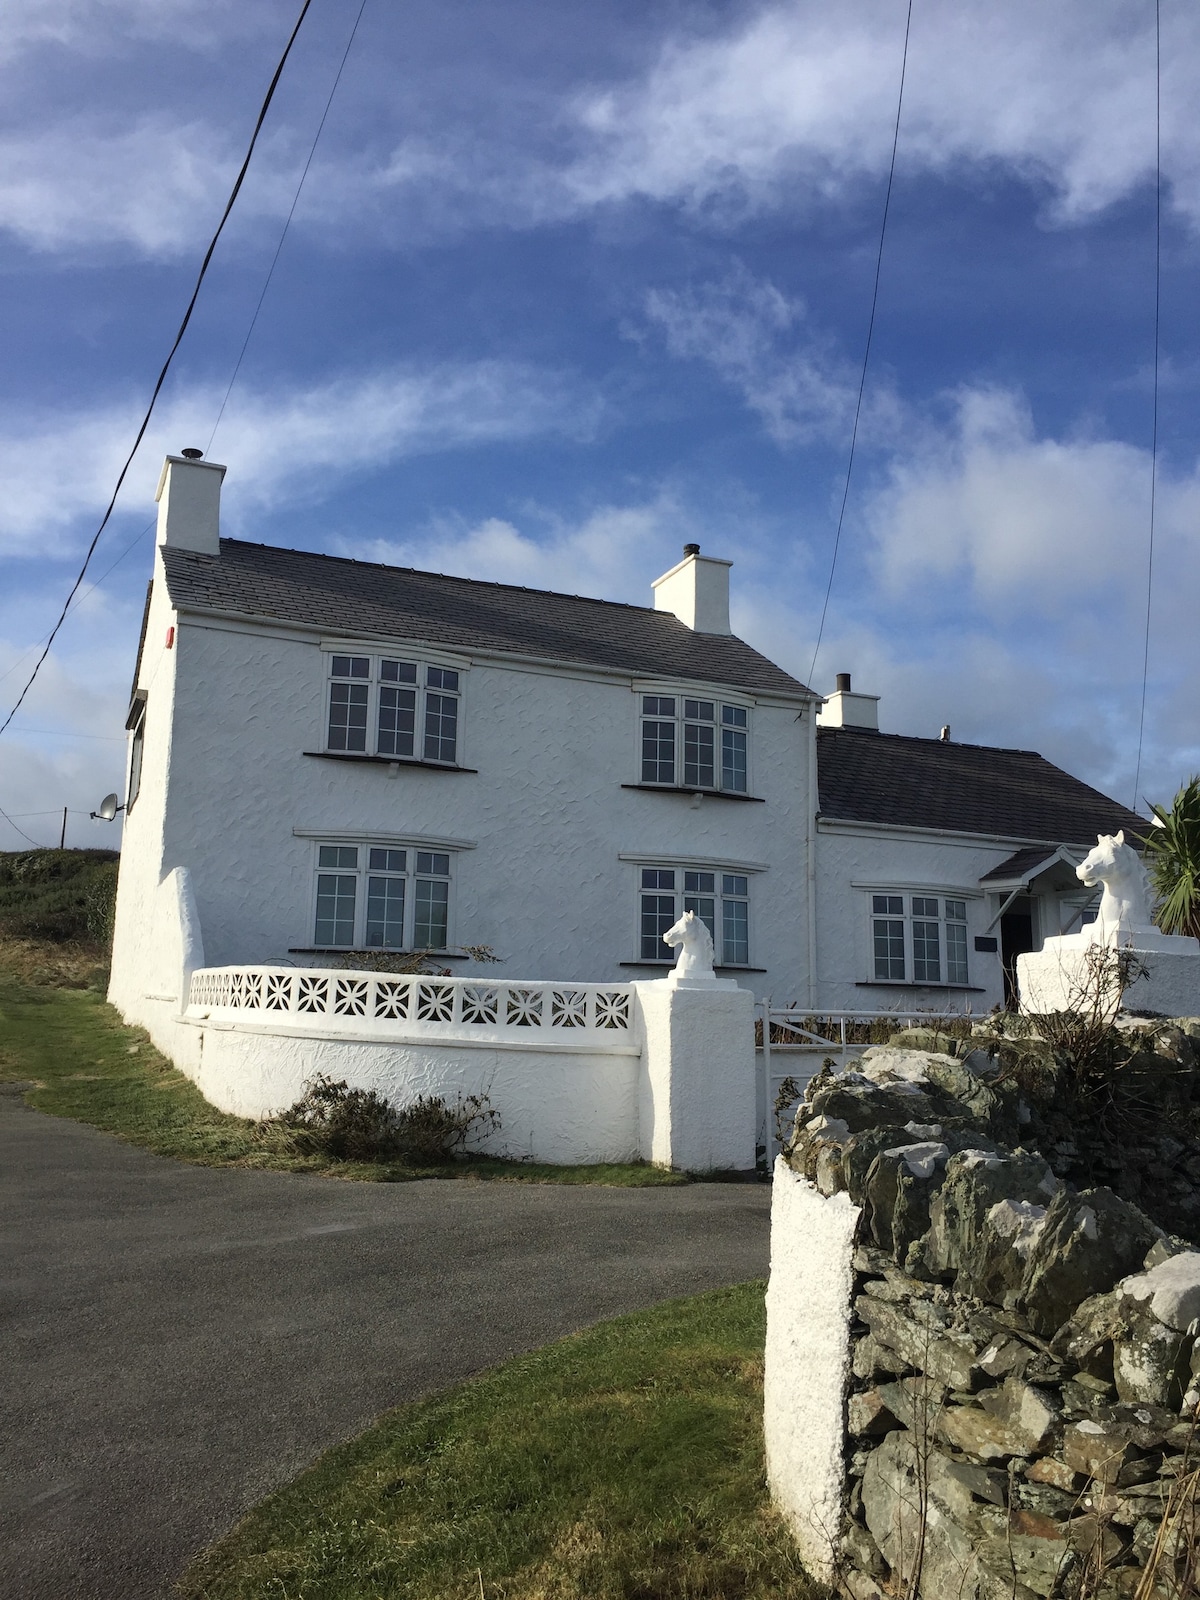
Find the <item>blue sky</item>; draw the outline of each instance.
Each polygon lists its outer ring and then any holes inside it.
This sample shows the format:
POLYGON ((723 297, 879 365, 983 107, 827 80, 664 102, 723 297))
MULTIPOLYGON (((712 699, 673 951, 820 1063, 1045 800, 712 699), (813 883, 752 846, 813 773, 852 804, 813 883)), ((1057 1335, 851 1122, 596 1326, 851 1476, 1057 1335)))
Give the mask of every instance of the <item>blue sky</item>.
MULTIPOLYGON (((905 25, 903 0, 784 4, 423 0, 368 3, 257 325, 214 439, 213 428, 360 1, 314 0, 179 358, 91 571, 103 580, 75 611, 0 749, 0 804, 39 843, 57 839, 55 808, 71 807, 68 843, 116 842, 85 813, 123 780, 123 721, 151 550, 152 498, 163 453, 193 444, 227 465, 223 528, 232 536, 649 604, 650 582, 690 540, 732 560, 734 628, 802 679, 809 675, 842 488, 871 290, 905 25)), ((1154 280, 1154 9, 1149 0, 1013 0, 1002 7, 915 0, 897 170, 859 448, 826 631, 812 683, 828 691, 838 670, 880 696, 884 730, 1034 748, 1121 799, 1133 800, 1149 529, 1154 280)), ((0 691, 6 712, 58 610, 132 437, 297 8, 259 0, 27 0, 0 19, 0 473, 0 691)), ((1139 797, 1165 801, 1200 764, 1200 334, 1195 313, 1200 196, 1200 11, 1163 0, 1163 245, 1158 507, 1147 723, 1139 797)), ((0 849, 24 842, 0 820, 0 849)))

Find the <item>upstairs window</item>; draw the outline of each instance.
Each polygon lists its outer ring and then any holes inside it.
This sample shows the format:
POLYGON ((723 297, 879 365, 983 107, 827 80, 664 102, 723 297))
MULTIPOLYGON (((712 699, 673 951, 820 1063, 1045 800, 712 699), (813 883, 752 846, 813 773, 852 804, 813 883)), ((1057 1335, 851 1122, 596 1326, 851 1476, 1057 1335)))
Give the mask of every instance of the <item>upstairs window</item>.
POLYGON ((459 742, 460 675, 459 671, 395 658, 333 654, 331 658, 326 745, 329 752, 366 754, 449 765, 457 763, 459 742))
POLYGON ((746 793, 748 782, 748 712, 745 707, 723 704, 717 701, 679 696, 643 695, 641 709, 641 782, 699 790, 746 793))
POLYGON ((677 954, 663 943, 663 936, 686 911, 693 911, 705 923, 714 943, 715 963, 722 966, 749 965, 749 881, 746 875, 719 870, 643 867, 640 871, 639 922, 640 960, 645 961, 674 961, 677 954))
POLYGON ((325 948, 358 948, 392 950, 443 950, 448 944, 452 861, 449 853, 402 847, 329 843, 317 846, 314 946, 325 948))
POLYGON ((875 893, 871 896, 873 969, 875 981, 907 982, 910 969, 913 983, 968 985, 966 900, 925 895, 875 893))

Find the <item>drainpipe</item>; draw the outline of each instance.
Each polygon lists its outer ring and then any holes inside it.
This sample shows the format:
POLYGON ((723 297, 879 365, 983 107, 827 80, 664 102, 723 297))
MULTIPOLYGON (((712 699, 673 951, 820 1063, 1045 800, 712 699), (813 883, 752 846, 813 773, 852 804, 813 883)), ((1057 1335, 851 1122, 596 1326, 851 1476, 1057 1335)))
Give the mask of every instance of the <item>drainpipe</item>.
POLYGON ((817 962, 816 851, 817 811, 819 803, 816 727, 816 702, 809 707, 809 746, 805 852, 806 863, 807 941, 808 970, 806 1002, 810 1010, 816 1006, 817 962))

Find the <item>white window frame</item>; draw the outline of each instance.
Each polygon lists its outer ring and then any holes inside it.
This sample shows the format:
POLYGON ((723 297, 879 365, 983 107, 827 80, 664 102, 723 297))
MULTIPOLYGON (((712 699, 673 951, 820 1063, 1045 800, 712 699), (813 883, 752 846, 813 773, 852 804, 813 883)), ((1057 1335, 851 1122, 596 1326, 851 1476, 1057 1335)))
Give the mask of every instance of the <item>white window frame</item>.
POLYGON ((312 949, 344 952, 369 951, 395 952, 428 949, 454 950, 456 851, 425 842, 388 839, 339 838, 333 835, 312 840, 312 888, 308 921, 312 949), (317 936, 321 879, 336 876, 354 878, 353 940, 350 944, 320 941, 317 936), (402 943, 368 942, 368 919, 371 878, 404 882, 402 943), (443 945, 433 945, 415 939, 418 886, 420 882, 446 883, 446 937, 443 945), (355 852, 354 866, 322 861, 323 851, 355 852), (387 852, 390 860, 372 865, 372 852, 387 852), (394 864, 400 856, 404 858, 402 868, 394 864), (445 874, 438 870, 443 859, 446 864, 445 874), (422 858, 428 858, 434 865, 425 866, 422 858))
POLYGON ((915 888, 886 885, 865 891, 869 982, 876 984, 893 984, 907 987, 972 988, 970 952, 970 901, 977 897, 966 891, 931 887, 915 888), (903 959, 903 975, 881 974, 878 966, 883 955, 876 943, 877 924, 900 925, 899 946, 893 941, 891 960, 903 959), (922 936, 924 928, 936 926, 938 976, 917 976, 918 962, 928 962, 928 940, 922 936), (961 947, 961 976, 949 976, 951 943, 961 947), (959 908, 962 914, 948 915, 948 906, 959 908))
POLYGON ((635 933, 638 964, 674 964, 678 953, 662 942, 661 935, 680 918, 695 900, 714 899, 714 965, 724 968, 753 970, 754 960, 754 922, 750 881, 757 869, 741 865, 723 866, 715 864, 643 859, 635 867, 635 933), (746 958, 735 962, 725 958, 725 923, 724 904, 743 903, 746 907, 746 958), (669 921, 663 921, 667 912, 659 912, 660 925, 654 933, 655 947, 661 954, 647 955, 648 939, 643 923, 643 896, 671 896, 672 907, 669 921), (648 885, 645 880, 645 874, 671 875, 672 884, 648 885), (715 880, 712 891, 689 884, 689 879, 705 880, 708 876, 715 880), (729 879, 745 886, 742 890, 724 888, 729 879))
POLYGON ((319 749, 324 754, 366 757, 395 762, 453 769, 464 766, 465 683, 468 664, 458 659, 400 645, 386 646, 340 642, 321 645, 325 660, 319 749), (331 719, 335 684, 360 684, 365 690, 366 723, 362 749, 346 749, 331 742, 331 719), (382 749, 380 721, 386 691, 412 689, 414 700, 413 752, 382 749), (429 698, 434 695, 451 695, 456 701, 455 751, 453 760, 427 754, 429 698), (350 676, 334 670, 345 658, 367 663, 366 674, 350 676), (388 678, 384 675, 390 665, 413 668, 414 679, 388 678), (456 674, 456 686, 451 689, 434 680, 442 673, 456 674))
POLYGON ((643 682, 634 686, 636 710, 636 781, 637 786, 749 797, 752 793, 753 701, 714 687, 643 682), (688 730, 690 726, 698 727, 711 726, 714 732, 713 783, 687 782, 686 770, 688 730), (669 724, 673 728, 672 773, 671 778, 647 777, 645 770, 645 730, 647 724, 669 724), (723 754, 723 735, 727 727, 731 733, 745 735, 745 773, 742 787, 726 784, 723 754), (689 703, 693 706, 712 705, 713 719, 688 715, 689 703), (647 711, 646 701, 671 701, 673 709, 669 712, 647 711), (742 721, 726 721, 726 711, 742 721))

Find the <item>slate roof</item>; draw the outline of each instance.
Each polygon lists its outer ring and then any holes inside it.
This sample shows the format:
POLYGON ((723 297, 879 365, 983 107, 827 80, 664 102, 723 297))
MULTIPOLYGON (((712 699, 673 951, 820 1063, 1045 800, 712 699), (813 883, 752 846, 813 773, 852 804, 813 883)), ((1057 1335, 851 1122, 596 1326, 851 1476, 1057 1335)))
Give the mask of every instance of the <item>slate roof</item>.
POLYGON ((788 696, 809 695, 804 685, 736 637, 693 632, 671 614, 642 607, 356 561, 338 557, 222 539, 220 558, 168 547, 162 551, 171 603, 182 610, 214 610, 317 627, 335 636, 422 641, 462 650, 508 653, 611 669, 636 676, 681 678, 788 696))
POLYGON ((980 877, 980 882, 1015 882, 1031 876, 1057 856, 1059 847, 1043 845, 1020 850, 980 877))
POLYGON ((851 728, 819 728, 817 736, 820 813, 823 817, 1066 844, 1094 845, 1098 833, 1146 829, 1146 820, 1050 763, 1037 753, 881 733, 851 728))

